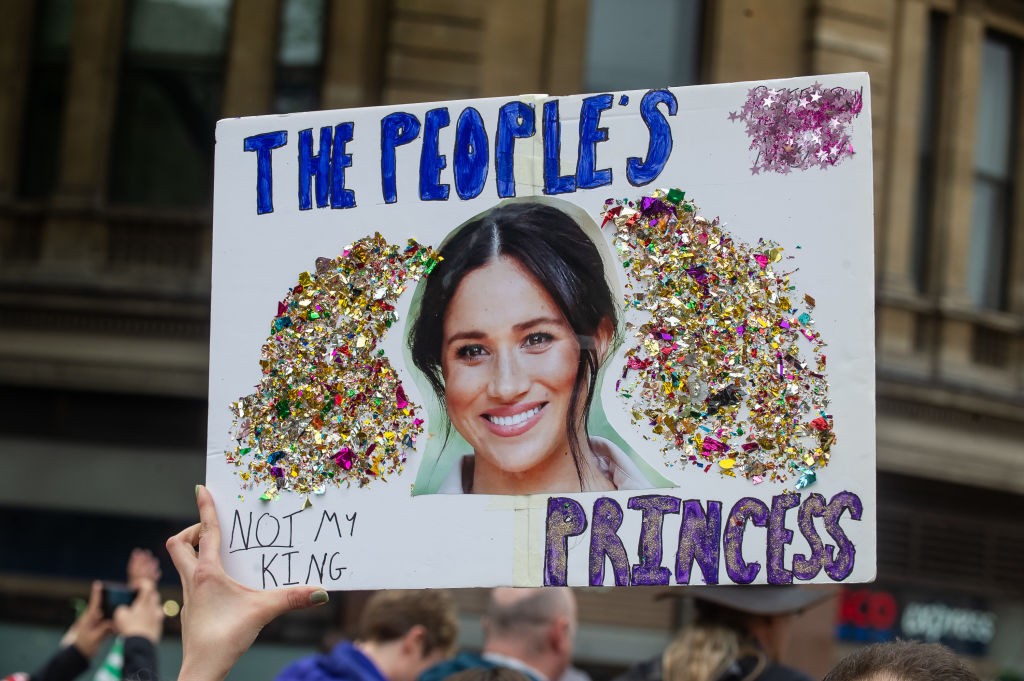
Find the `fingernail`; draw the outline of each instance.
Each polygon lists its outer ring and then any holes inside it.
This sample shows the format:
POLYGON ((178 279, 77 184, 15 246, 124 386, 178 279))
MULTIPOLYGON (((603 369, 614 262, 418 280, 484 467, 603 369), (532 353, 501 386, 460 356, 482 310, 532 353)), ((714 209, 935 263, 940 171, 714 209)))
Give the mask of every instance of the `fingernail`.
POLYGON ((197 498, 201 487, 203 486, 199 484, 198 484, 196 485, 195 486, 195 494, 197 498))
POLYGON ((321 605, 327 603, 329 600, 329 596, 327 592, 322 590, 319 590, 312 593, 310 597, 310 602, 316 605, 321 605))

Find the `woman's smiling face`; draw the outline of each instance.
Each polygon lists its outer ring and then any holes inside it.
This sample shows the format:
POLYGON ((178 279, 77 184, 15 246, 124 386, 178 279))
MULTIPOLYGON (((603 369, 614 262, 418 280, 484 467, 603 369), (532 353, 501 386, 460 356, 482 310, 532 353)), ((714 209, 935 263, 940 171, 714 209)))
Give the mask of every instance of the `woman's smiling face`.
POLYGON ((443 325, 442 366, 448 415, 453 425, 472 447, 477 458, 477 470, 488 468, 519 476, 523 483, 530 477, 548 478, 553 470, 567 465, 575 471, 566 429, 567 415, 577 374, 580 351, 576 336, 549 294, 516 260, 500 257, 464 276, 447 309, 443 325))

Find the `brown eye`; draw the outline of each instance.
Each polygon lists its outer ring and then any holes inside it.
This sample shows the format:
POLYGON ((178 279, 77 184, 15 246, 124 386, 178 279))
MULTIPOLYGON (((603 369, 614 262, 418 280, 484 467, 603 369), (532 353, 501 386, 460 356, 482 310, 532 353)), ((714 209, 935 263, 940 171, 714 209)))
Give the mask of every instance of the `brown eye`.
POLYGON ((554 336, 545 332, 536 332, 536 333, 529 334, 525 340, 524 345, 528 347, 534 347, 547 344, 554 340, 554 336))
POLYGON ((484 355, 486 352, 485 348, 481 345, 477 344, 470 344, 458 348, 455 355, 460 358, 475 358, 484 355))

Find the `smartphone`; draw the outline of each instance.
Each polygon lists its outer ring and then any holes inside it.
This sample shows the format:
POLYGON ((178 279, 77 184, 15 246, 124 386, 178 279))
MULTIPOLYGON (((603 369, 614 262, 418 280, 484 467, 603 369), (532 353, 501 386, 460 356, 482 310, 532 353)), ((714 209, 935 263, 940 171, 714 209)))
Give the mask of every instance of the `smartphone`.
POLYGON ((114 612, 118 606, 125 605, 131 605, 137 595, 137 590, 131 589, 128 585, 119 583, 104 582, 102 590, 101 608, 104 619, 112 619, 114 612))

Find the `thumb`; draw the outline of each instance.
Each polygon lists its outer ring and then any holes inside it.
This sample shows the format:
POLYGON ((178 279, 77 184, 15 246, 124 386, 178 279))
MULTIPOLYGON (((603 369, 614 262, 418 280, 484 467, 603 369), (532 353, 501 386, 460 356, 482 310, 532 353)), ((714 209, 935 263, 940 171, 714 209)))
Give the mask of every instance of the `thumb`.
POLYGON ((269 598, 273 618, 290 611, 304 609, 325 604, 329 601, 329 594, 320 587, 307 586, 264 592, 269 598))

